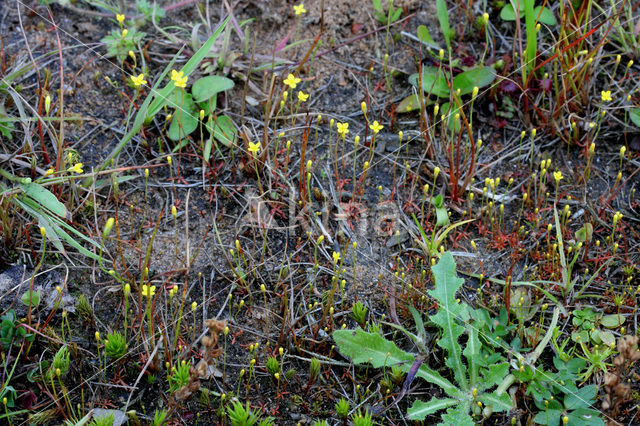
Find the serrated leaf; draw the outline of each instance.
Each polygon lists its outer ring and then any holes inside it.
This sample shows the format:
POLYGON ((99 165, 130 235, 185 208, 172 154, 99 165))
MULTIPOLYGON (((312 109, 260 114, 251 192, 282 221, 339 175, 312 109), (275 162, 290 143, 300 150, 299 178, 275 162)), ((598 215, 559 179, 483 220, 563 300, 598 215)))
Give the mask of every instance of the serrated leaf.
POLYGON ((625 322, 626 318, 626 317, 623 316, 618 314, 610 314, 612 315, 607 315, 603 316, 600 320, 600 324, 605 327, 608 328, 615 328, 620 326, 625 322))
POLYGON ((234 83, 231 79, 221 76, 209 76, 198 79, 193 86, 191 92, 195 102, 201 102, 207 100, 218 93, 228 90, 234 87, 234 83))
POLYGON ((580 388, 575 392, 565 395, 564 402, 564 406, 566 410, 572 410, 580 408, 587 408, 592 405, 595 401, 597 390, 596 385, 588 385, 580 388))
POLYGON ((427 402, 419 400, 414 401, 413 405, 408 409, 407 414, 408 418, 413 421, 424 420, 426 416, 449 407, 459 404, 459 400, 451 398, 437 399, 439 398, 434 398, 427 402))
POLYGON ((32 183, 20 184, 20 186, 26 195, 53 213, 64 218, 66 217, 66 207, 59 201, 55 195, 37 183, 31 182, 32 183))
POLYGON ((478 337, 478 330, 473 324, 467 324, 467 330, 468 338, 466 346, 463 353, 467 360, 467 364, 469 365, 469 383, 472 388, 477 386, 478 382, 478 374, 479 366, 477 361, 480 356, 481 343, 478 337))
POLYGON ((533 420, 536 424, 549 425, 556 425, 560 424, 561 419, 563 412, 560 410, 545 410, 547 411, 542 411, 537 414, 533 420))
MULTIPOLYGON (((361 329, 353 330, 338 330, 334 331, 333 336, 340 352, 351 359, 356 364, 370 363, 374 368, 385 367, 391 367, 395 366, 406 372, 409 370, 414 360, 413 355, 400 349, 392 342, 386 339, 378 333, 372 333, 366 332, 361 329)), ((440 387, 450 396, 458 396, 459 392, 456 386, 436 372, 423 365, 418 370, 417 376, 440 387)))
POLYGON ((436 265, 431 268, 435 279, 435 288, 428 291, 429 295, 437 300, 439 305, 437 313, 430 317, 432 321, 442 329, 442 335, 437 344, 447 351, 448 357, 446 363, 453 371, 456 381, 464 391, 469 389, 466 374, 466 368, 461 359, 461 350, 458 340, 465 328, 458 324, 458 318, 465 320, 467 315, 466 306, 457 302, 455 296, 464 281, 456 276, 456 265, 451 252, 446 252, 441 258, 436 265))
POLYGON ((475 426, 476 424, 473 420, 469 414, 470 408, 470 402, 471 401, 467 400, 462 402, 454 408, 449 408, 445 414, 443 414, 441 418, 442 422, 437 425, 449 426, 453 425, 458 426, 475 426))
POLYGON ((512 407, 512 402, 509 394, 505 392, 497 396, 495 392, 493 393, 484 393, 479 395, 478 398, 481 401, 487 406, 491 406, 494 412, 509 411, 512 407))

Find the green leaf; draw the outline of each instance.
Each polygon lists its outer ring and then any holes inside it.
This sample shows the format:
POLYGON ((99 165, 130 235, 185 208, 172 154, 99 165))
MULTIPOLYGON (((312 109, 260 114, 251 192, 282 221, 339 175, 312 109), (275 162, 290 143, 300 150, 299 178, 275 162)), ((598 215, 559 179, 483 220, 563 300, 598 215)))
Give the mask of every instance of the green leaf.
POLYGON ((512 402, 509 394, 505 392, 500 395, 496 395, 495 392, 490 394, 484 393, 478 396, 478 399, 483 402, 486 406, 490 406, 494 412, 509 411, 512 407, 512 402))
MULTIPOLYGON (((449 97, 449 88, 446 77, 441 69, 433 67, 423 67, 421 81, 423 92, 439 97, 449 97)), ((409 76, 409 83, 420 90, 418 78, 418 73, 409 76)))
POLYGON ((419 400, 414 401, 413 405, 407 411, 408 418, 413 421, 424 420, 426 416, 441 410, 455 405, 460 403, 459 399, 447 398, 441 399, 433 398, 428 402, 426 402, 419 400))
POLYGON ((542 411, 537 414, 533 420, 535 423, 545 425, 559 425, 560 423, 563 412, 560 410, 545 410, 547 411, 542 411))
POLYGON ((169 138, 174 141, 178 141, 183 139, 194 131, 198 126, 199 120, 194 113, 190 113, 187 111, 175 111, 168 133, 169 138))
POLYGON ((415 110, 420 109, 420 100, 417 94, 412 94, 405 98, 400 102, 396 108, 396 113, 403 113, 410 112, 415 110))
POLYGON ((232 79, 220 76, 209 76, 198 79, 193 86, 191 92, 196 103, 197 102, 201 102, 206 100, 218 93, 231 89, 235 85, 232 79))
POLYGON ((596 385, 590 385, 577 389, 579 391, 565 395, 564 402, 564 406, 566 410, 572 410, 580 408, 588 408, 595 402, 595 398, 597 393, 597 389, 596 385))
POLYGON ((576 239, 581 242, 584 242, 591 241, 593 233, 593 226, 591 223, 587 222, 587 223, 575 233, 576 239))
MULTIPOLYGON (((469 366, 469 383, 472 388, 477 386, 478 382, 478 371, 479 367, 478 360, 480 356, 481 343, 478 337, 478 329, 472 324, 467 324, 466 330, 467 328, 468 340, 466 346, 463 352, 469 366)), ((483 387, 487 382, 483 381, 483 387)))
MULTIPOLYGON (((483 373, 482 386, 483 389, 488 389, 502 382, 502 381, 509 373, 509 363, 505 361, 506 362, 492 364, 488 366, 488 369, 483 369, 483 373)), ((531 372, 530 368, 528 372, 531 372)))
POLYGON ((640 127, 640 108, 632 108, 630 109, 629 110, 629 116, 632 122, 638 127, 640 127))
MULTIPOLYGON (((506 21, 514 21, 516 20, 516 16, 515 11, 512 4, 510 3, 506 3, 502 9, 500 14, 500 18, 506 21)), ((519 7, 520 17, 522 17, 524 12, 524 6, 523 2, 520 2, 519 7)))
POLYGON ((456 133, 460 132, 461 126, 461 119, 455 120, 455 115, 459 113, 459 109, 457 105, 452 107, 450 102, 445 102, 442 106, 440 110, 445 117, 445 119, 448 129, 456 133))
POLYGON ((25 184, 20 184, 21 188, 27 196, 31 198, 51 212, 61 217, 65 218, 67 213, 64 205, 57 198, 57 197, 48 190, 37 183, 32 182, 25 184))
POLYGON ((448 48, 451 49, 451 39, 453 36, 453 32, 450 27, 449 20, 449 15, 446 4, 445 0, 436 0, 437 14, 440 26, 448 48))
POLYGON ((464 95, 472 93, 474 87, 482 88, 492 83, 496 77, 495 71, 492 67, 484 66, 478 66, 463 72, 455 76, 452 84, 454 92, 460 89, 460 94, 464 95))
POLYGON ((32 291, 30 290, 26 292, 21 296, 21 300, 24 305, 28 307, 29 306, 35 307, 39 306, 41 298, 41 294, 39 290, 37 291, 32 291))
MULTIPOLYGON (((370 333, 358 328, 354 330, 338 330, 334 331, 333 336, 340 352, 351 359, 356 364, 370 363, 374 368, 396 366, 406 373, 409 369, 414 361, 413 355, 400 349, 392 342, 386 339, 378 333, 370 333)), ((442 388, 448 395, 456 397, 460 394, 456 386, 440 375, 423 364, 418 371, 417 376, 442 388)))
POLYGON ((537 6, 534 10, 534 16, 539 17, 538 22, 550 26, 555 26, 557 23, 552 11, 547 8, 542 8, 542 6, 537 6))
MULTIPOLYGON (((230 17, 227 17, 214 33, 190 59, 180 71, 183 71, 185 76, 189 76, 193 70, 197 68, 209 52, 213 46, 218 37, 224 29, 230 17)), ((153 100, 150 104, 147 113, 147 119, 150 119, 157 114, 166 102, 170 94, 174 91, 175 87, 174 83, 171 80, 165 87, 158 92, 156 91, 153 92, 154 96, 153 100)))
POLYGON ((620 326, 624 323, 626 319, 624 316, 617 314, 613 314, 611 315, 607 315, 603 316, 600 320, 600 324, 605 327, 608 328, 615 328, 620 326))
POLYGON ((594 426, 604 426, 605 422, 599 417, 600 414, 597 410, 580 408, 573 411, 568 415, 569 419, 569 425, 594 426))
POLYGON ((435 288, 428 291, 429 295, 437 300, 439 304, 437 313, 431 316, 431 320, 442 329, 442 335, 437 344, 448 352, 446 364, 453 370, 456 381, 464 391, 469 389, 466 374, 466 368, 461 359, 461 350, 458 340, 465 328, 458 324, 458 319, 465 320, 468 315, 466 307, 456 301, 456 293, 465 281, 456 276, 456 265, 451 252, 446 252, 441 258, 436 265, 431 268, 435 279, 435 288))
POLYGON ((235 145, 237 134, 237 130, 232 120, 228 116, 224 115, 222 116, 214 117, 206 123, 207 130, 215 137, 215 139, 228 147, 235 145))
POLYGON ((469 414, 470 408, 470 402, 471 401, 467 400, 460 403, 454 408, 449 408, 445 414, 443 414, 441 418, 442 422, 437 425, 448 426, 454 425, 457 426, 475 426, 476 424, 473 420, 469 414))
POLYGON ((417 30, 417 36, 419 40, 426 44, 434 47, 438 47, 437 43, 434 40, 430 34, 428 28, 424 25, 420 25, 417 30))

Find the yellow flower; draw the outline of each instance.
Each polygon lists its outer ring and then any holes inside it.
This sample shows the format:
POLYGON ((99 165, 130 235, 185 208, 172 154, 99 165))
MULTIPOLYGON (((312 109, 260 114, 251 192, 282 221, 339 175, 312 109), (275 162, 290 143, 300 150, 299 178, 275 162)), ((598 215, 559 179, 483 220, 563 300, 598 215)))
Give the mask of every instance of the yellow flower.
POLYGON ((255 143, 249 142, 249 151, 255 155, 256 154, 260 151, 261 147, 261 146, 260 142, 255 143))
POLYGON ((125 19, 125 15, 123 14, 116 14, 116 20, 117 20, 119 24, 123 24, 123 23, 125 19))
POLYGON ((305 94, 304 92, 300 91, 298 93, 298 99, 300 102, 304 102, 308 100, 309 94, 305 94))
POLYGON ((379 123, 376 119, 370 126, 369 124, 370 129, 372 130, 374 134, 378 134, 380 130, 382 130, 384 126, 380 124, 379 123))
POLYGON ((171 75, 171 79, 174 83, 175 87, 184 88, 186 87, 187 79, 188 81, 188 76, 184 76, 184 72, 182 71, 176 72, 178 71, 172 70, 171 75))
POLYGON ((156 288, 155 286, 149 286, 145 284, 145 285, 142 286, 142 295, 145 297, 150 298, 154 296, 156 288))
POLYGON ((301 15, 307 12, 305 8, 303 3, 298 4, 300 5, 294 5, 293 7, 296 15, 301 15))
POLYGON ((610 89, 609 91, 603 91, 605 90, 601 91, 601 98, 603 102, 610 101, 612 101, 611 93, 610 89))
POLYGON ((301 79, 296 77, 292 74, 288 74, 287 78, 284 80, 284 84, 288 86, 290 87, 288 88, 295 89, 297 85, 297 84, 301 82, 301 79))
POLYGON ((83 164, 84 163, 79 163, 81 162, 77 163, 72 167, 67 170, 72 171, 76 173, 81 174, 83 173, 83 168, 82 170, 83 164))
POLYGON ((349 128, 348 130, 349 124, 350 123, 342 123, 338 122, 337 125, 337 133, 343 137, 344 138, 349 132, 349 128))
POLYGON ((53 168, 49 168, 45 173, 44 177, 45 176, 48 176, 53 174, 54 173, 54 169, 53 168))
POLYGON ((128 34, 128 29, 124 28, 126 29, 123 29, 121 34, 122 38, 126 38, 128 34))
POLYGON ((561 171, 558 170, 553 173, 554 178, 557 184, 561 179, 563 179, 563 175, 562 175, 561 171))
POLYGON ((137 76, 131 76, 131 79, 134 84, 135 87, 139 87, 148 83, 146 82, 148 81, 144 80, 144 74, 140 74, 136 77, 137 76))
POLYGON ((336 252, 334 251, 332 255, 334 263, 337 263, 340 259, 341 257, 340 252, 336 252))

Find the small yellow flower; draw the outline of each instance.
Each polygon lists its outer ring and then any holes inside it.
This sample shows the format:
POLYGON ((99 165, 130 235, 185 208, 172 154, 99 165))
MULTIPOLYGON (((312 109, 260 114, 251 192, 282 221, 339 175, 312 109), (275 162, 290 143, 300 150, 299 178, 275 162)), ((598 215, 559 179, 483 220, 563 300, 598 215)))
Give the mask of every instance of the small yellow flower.
POLYGON ((369 125, 370 129, 372 130, 374 134, 378 134, 383 128, 384 126, 380 124, 379 123, 376 119, 372 124, 369 125))
POLYGON ((154 296, 156 288, 155 286, 149 286, 145 284, 142 287, 142 295, 145 297, 150 298, 154 296))
POLYGON ((175 87, 184 88, 186 87, 187 79, 188 81, 188 76, 184 76, 184 71, 179 71, 172 70, 171 75, 171 79, 174 83, 175 87))
POLYGON ((74 166, 70 168, 68 170, 76 173, 81 174, 83 173, 83 168, 82 170, 83 164, 84 163, 79 163, 81 162, 74 164, 74 166))
POLYGON ((137 88, 143 85, 147 84, 147 82, 144 78, 144 74, 140 74, 136 77, 137 76, 131 76, 131 79, 134 84, 135 87, 137 88))
POLYGON ((119 24, 123 24, 123 23, 125 19, 125 15, 123 14, 116 14, 116 19, 119 24))
POLYGON ((603 102, 612 101, 611 93, 610 89, 609 91, 603 91, 605 90, 601 91, 601 99, 603 102))
POLYGON ((340 252, 336 252, 334 251, 332 255, 334 263, 337 263, 340 259, 341 257, 340 252))
POLYGON ((561 171, 558 170, 553 173, 554 178, 557 184, 561 179, 563 179, 563 175, 562 175, 561 171))
POLYGON ((45 176, 48 176, 53 174, 54 173, 54 169, 53 168, 49 168, 45 173, 44 177, 45 176))
POLYGON ((301 82, 301 78, 296 77, 292 74, 288 74, 287 78, 284 80, 284 84, 288 86, 291 89, 295 89, 297 85, 297 84, 301 82))
POLYGON ((308 100, 309 94, 305 94, 304 92, 300 91, 298 93, 298 99, 300 102, 304 102, 308 100))
POLYGON ((255 143, 249 142, 249 148, 248 148, 251 153, 255 155, 260 151, 261 147, 260 141, 255 143))
POLYGON ((128 28, 127 30, 126 28, 122 30, 121 36, 122 38, 126 38, 128 34, 128 28))
POLYGON ((294 5, 293 7, 296 15, 301 15, 307 12, 305 8, 303 3, 298 4, 300 5, 294 5))
POLYGON ((342 123, 338 122, 337 125, 337 133, 343 137, 344 138, 349 132, 349 128, 348 130, 349 124, 350 123, 342 123))

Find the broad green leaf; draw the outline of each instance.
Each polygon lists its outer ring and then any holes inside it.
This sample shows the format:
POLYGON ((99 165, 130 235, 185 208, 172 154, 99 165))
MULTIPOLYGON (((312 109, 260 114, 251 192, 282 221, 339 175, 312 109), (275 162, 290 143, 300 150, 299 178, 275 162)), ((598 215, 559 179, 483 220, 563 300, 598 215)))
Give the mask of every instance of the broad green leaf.
POLYGON ((606 331, 600 330, 599 333, 599 338, 605 345, 610 346, 615 343, 615 337, 611 331, 606 331))
POLYGON ((190 94, 180 91, 173 92, 167 97, 166 102, 167 107, 173 108, 179 110, 172 113, 175 118, 179 113, 186 114, 194 114, 196 110, 195 105, 193 98, 190 94))
POLYGON ((605 327, 608 328, 614 328, 618 327, 624 323, 626 319, 627 318, 623 316, 618 314, 610 314, 612 315, 607 315, 603 316, 600 320, 600 324, 605 327))
POLYGON ((542 9, 542 6, 537 6, 534 10, 534 14, 537 18, 539 16, 538 22, 550 26, 555 26, 557 23, 552 11, 546 7, 542 9))
MULTIPOLYGON (((188 61, 180 71, 183 71, 185 76, 189 76, 193 70, 197 68, 210 51, 218 37, 224 29, 230 17, 227 17, 223 22, 207 41, 202 46, 188 61)), ((165 87, 158 92, 153 92, 154 96, 153 100, 150 104, 147 113, 147 119, 150 119, 158 113, 165 103, 169 95, 174 91, 175 87, 174 83, 170 80, 165 87)))
MULTIPOLYGON (((333 336, 340 352, 351 359, 356 364, 370 363, 375 368, 396 366, 406 373, 409 369, 414 361, 414 356, 400 349, 392 342, 386 339, 378 333, 370 333, 358 328, 354 330, 338 330, 334 331, 333 336)), ((459 396, 459 392, 456 386, 440 375, 423 364, 418 371, 417 376, 440 387, 449 395, 454 397, 459 396)))
POLYGON ((397 113, 401 113, 410 112, 415 110, 420 109, 420 100, 417 94, 412 94, 407 97, 400 102, 397 107, 396 110, 397 113))
POLYGON ((423 92, 440 97, 449 97, 449 88, 446 77, 441 69, 433 67, 423 67, 422 74, 422 82, 418 81, 418 73, 414 74, 409 77, 410 84, 419 89, 419 85, 421 82, 423 92))
MULTIPOLYGON (((512 4, 507 2, 501 10, 500 17, 502 20, 509 21, 514 21, 516 20, 516 16, 514 8, 512 4)), ((520 17, 522 17, 524 12, 524 6, 523 2, 520 2, 519 7, 520 17)))
POLYGON ((630 109, 629 110, 629 116, 632 122, 638 127, 640 127, 640 108, 632 108, 630 109))
POLYGON ((194 131, 198 127, 199 119, 192 113, 187 113, 187 111, 175 111, 168 133, 169 138, 174 141, 178 141, 183 139, 194 131))
MULTIPOLYGON (((546 25, 553 26, 557 24, 554 16, 552 11, 545 7, 537 6, 534 10, 534 17, 539 17, 538 23, 539 22, 546 25)), ((502 8, 500 15, 501 19, 508 21, 516 21, 516 15, 512 4, 508 3, 502 8)), ((524 3, 525 2, 521 1, 519 6, 520 18, 524 17, 524 3)))
POLYGON ((407 411, 408 418, 413 421, 424 420, 426 416, 446 408, 451 407, 460 403, 459 399, 447 398, 442 399, 434 398, 427 402, 419 400, 414 401, 413 405, 407 411))
POLYGON ((191 92, 196 103, 197 102, 201 102, 207 100, 217 93, 231 89, 234 85, 233 80, 222 76, 209 76, 198 79, 193 86, 191 92))
POLYGON ((565 395, 564 402, 564 406, 566 410, 572 410, 580 408, 587 408, 592 405, 595 401, 597 390, 596 385, 587 385, 589 386, 584 386, 578 389, 578 391, 565 395))
POLYGON ((35 307, 39 306, 41 298, 41 294, 39 290, 37 291, 33 291, 29 290, 23 294, 21 298, 22 303, 26 306, 31 306, 35 308, 35 307))
POLYGON ((494 391, 494 393, 484 393, 478 396, 478 399, 483 402, 486 406, 491 406, 494 412, 509 411, 512 407, 512 402, 509 394, 505 392, 500 395, 496 395, 494 391))
POLYGON ((449 20, 449 15, 446 4, 445 0, 436 0, 437 14, 440 26, 448 48, 451 49, 451 39, 453 36, 453 32, 450 27, 449 20))
POLYGON ((37 183, 31 182, 32 183, 20 184, 20 186, 26 195, 34 200, 39 204, 43 206, 51 212, 61 217, 66 218, 66 208, 57 198, 57 197, 48 190, 37 183))
POLYGON ((461 349, 458 340, 465 328, 458 324, 459 319, 465 320, 468 315, 465 305, 458 303, 455 296, 465 280, 456 277, 456 265, 451 252, 446 252, 441 258, 436 265, 431 268, 435 279, 435 288, 428 291, 429 295, 437 300, 439 307, 437 313, 431 316, 431 320, 442 329, 442 337, 438 340, 438 345, 447 351, 448 357, 446 363, 453 371, 456 381, 463 390, 468 390, 469 386, 466 375, 466 368, 462 361, 461 349))
POLYGON ((434 40, 430 34, 428 28, 424 25, 420 25, 417 30, 417 36, 420 40, 421 41, 426 44, 434 47, 438 47, 437 43, 434 40))
POLYGON ((215 138, 217 140, 228 147, 235 145, 236 142, 237 132, 236 128, 231 119, 227 116, 226 115, 215 117, 208 121, 206 125, 207 129, 215 138))
POLYGON ((575 233, 576 239, 581 242, 584 242, 591 241, 593 233, 593 226, 591 223, 587 222, 587 223, 575 233))
POLYGON ((537 414, 533 420, 536 424, 547 425, 558 425, 560 424, 563 413, 561 410, 545 410, 547 411, 542 411, 537 414))
POLYGON ((596 410, 590 409, 580 408, 573 411, 568 414, 569 420, 569 425, 590 426, 604 426, 605 422, 599 417, 600 413, 596 410))
POLYGON ((495 71, 492 67, 484 66, 479 66, 460 73, 454 77, 452 85, 454 91, 460 90, 460 94, 464 95, 472 93, 474 87, 482 88, 492 83, 496 77, 495 71))

